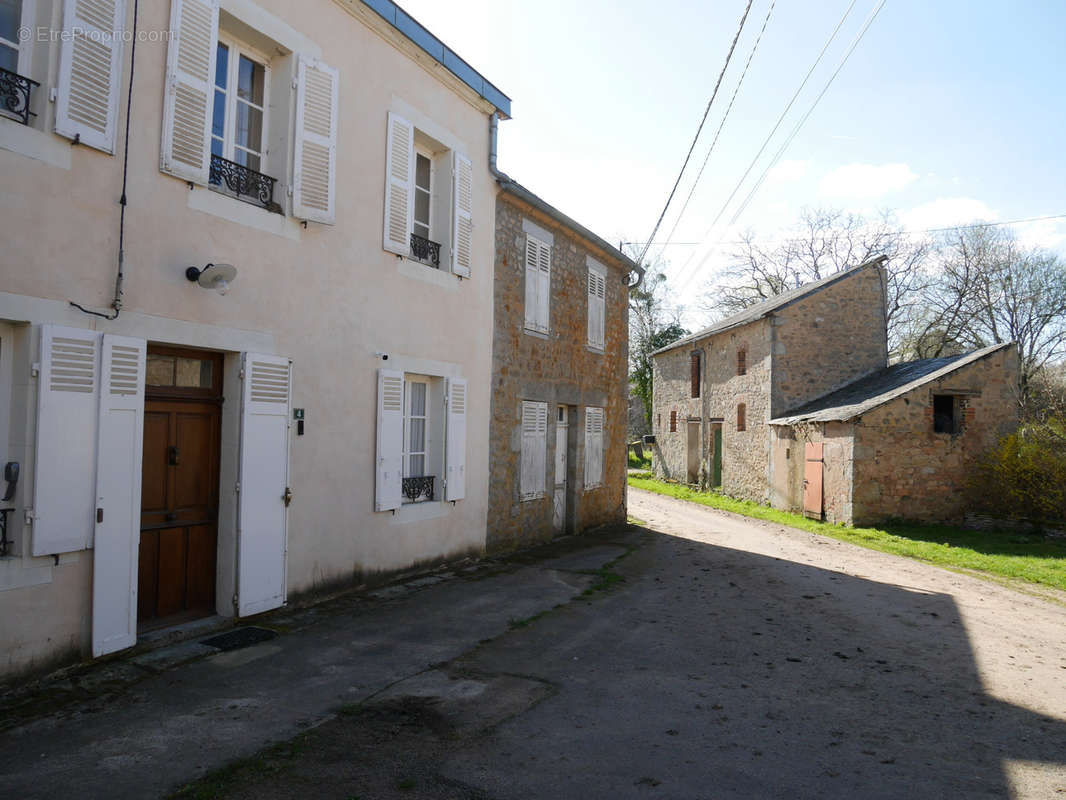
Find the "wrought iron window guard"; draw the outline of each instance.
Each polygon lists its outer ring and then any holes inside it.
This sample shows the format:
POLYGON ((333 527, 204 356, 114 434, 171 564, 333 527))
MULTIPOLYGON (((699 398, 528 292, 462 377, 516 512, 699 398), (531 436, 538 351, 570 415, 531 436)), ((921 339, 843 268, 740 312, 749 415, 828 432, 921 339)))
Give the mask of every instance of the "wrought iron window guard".
POLYGON ((282 213, 282 207, 272 199, 276 179, 219 156, 212 154, 210 163, 209 184, 217 186, 223 185, 240 199, 250 198, 249 202, 257 204, 274 213, 282 213))
POLYGON ((430 264, 436 268, 440 268, 440 244, 412 233, 410 239, 410 246, 412 255, 418 260, 430 264))
POLYGON ((403 496, 407 498, 409 502, 414 503, 432 500, 434 495, 434 486, 435 476, 418 476, 414 477, 406 477, 402 479, 402 490, 403 496))
POLYGON ((12 543, 8 536, 8 514, 15 509, 9 508, 0 509, 0 557, 9 555, 10 548, 12 543))
POLYGON ((33 87, 39 87, 39 83, 9 70, 0 68, 0 109, 18 120, 23 124, 28 125, 30 116, 36 116, 30 109, 31 94, 33 87))

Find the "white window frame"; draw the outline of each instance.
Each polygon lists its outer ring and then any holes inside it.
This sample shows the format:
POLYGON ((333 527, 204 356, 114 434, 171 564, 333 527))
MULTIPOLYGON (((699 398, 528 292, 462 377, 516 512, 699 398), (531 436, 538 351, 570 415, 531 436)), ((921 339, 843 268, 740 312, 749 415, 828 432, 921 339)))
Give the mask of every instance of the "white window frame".
POLYGON ((403 428, 403 445, 402 449, 403 463, 403 477, 421 477, 425 475, 429 453, 427 446, 430 436, 430 385, 428 380, 424 379, 405 376, 404 383, 403 428), (410 422, 414 419, 420 419, 424 422, 422 451, 412 451, 410 447, 410 422), (411 387, 416 384, 425 387, 424 409, 421 415, 412 414, 411 407, 413 396, 411 387), (416 476, 411 474, 410 463, 411 456, 422 456, 423 466, 421 474, 416 476))
MULTIPOLYGON (((263 67, 264 77, 262 115, 261 150, 258 154, 260 163, 256 171, 262 174, 269 175, 267 168, 269 136, 269 106, 271 73, 270 60, 264 53, 227 34, 225 35, 220 31, 215 44, 216 52, 220 44, 228 48, 227 78, 224 127, 222 138, 223 149, 222 158, 239 163, 235 157, 238 148, 247 152, 253 152, 247 148, 236 144, 235 137, 238 96, 237 85, 240 57, 242 55, 263 67)), ((212 144, 215 139, 213 127, 214 95, 220 90, 216 82, 216 75, 212 75, 212 91, 210 111, 212 117, 211 130, 212 144)), ((213 154, 213 148, 209 146, 209 154, 213 154)), ((254 107, 253 103, 240 101, 254 107)))
MULTIPOLYGON (((32 52, 33 38, 32 34, 25 41, 10 41, 0 37, 0 44, 15 50, 17 54, 17 58, 15 70, 19 75, 32 79, 33 77, 29 73, 32 62, 32 52)), ((35 18, 35 0, 22 0, 22 4, 17 28, 28 28, 31 33, 36 33, 35 18)), ((41 87, 37 87, 38 92, 41 87)))
POLYGON ((413 198, 412 209, 412 232, 416 233, 415 227, 422 224, 415 216, 417 209, 417 199, 419 192, 425 191, 429 195, 428 220, 425 224, 427 231, 426 239, 440 244, 434 236, 435 231, 434 220, 434 191, 436 187, 436 166, 434 153, 427 148, 416 143, 414 147, 414 154, 415 162, 412 179, 412 192, 413 198), (424 189, 418 185, 418 175, 417 160, 420 155, 429 162, 429 187, 424 189))

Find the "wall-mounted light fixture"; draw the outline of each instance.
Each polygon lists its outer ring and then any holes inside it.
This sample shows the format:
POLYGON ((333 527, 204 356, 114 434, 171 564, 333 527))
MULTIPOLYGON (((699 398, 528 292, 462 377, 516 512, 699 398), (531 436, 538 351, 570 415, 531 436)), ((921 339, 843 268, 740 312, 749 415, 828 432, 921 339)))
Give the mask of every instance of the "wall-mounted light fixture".
POLYGON ((225 295, 237 274, 237 269, 231 264, 217 264, 211 263, 200 269, 193 267, 188 267, 185 274, 189 281, 196 282, 202 287, 218 291, 220 295, 225 295))

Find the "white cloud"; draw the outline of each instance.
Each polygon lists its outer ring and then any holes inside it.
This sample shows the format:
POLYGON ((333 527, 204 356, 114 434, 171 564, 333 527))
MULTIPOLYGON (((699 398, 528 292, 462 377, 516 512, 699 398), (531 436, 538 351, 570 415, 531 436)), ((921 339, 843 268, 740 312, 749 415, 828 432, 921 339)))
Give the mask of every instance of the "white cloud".
POLYGON ((786 159, 781 161, 770 170, 767 177, 770 183, 774 183, 779 184, 793 182, 802 178, 806 173, 810 162, 805 160, 786 159))
POLYGON ((1019 239, 1024 245, 1049 249, 1061 249, 1066 241, 1066 226, 1061 218, 1060 220, 1041 220, 1017 225, 1016 228, 1019 239))
POLYGON ((881 165, 854 163, 836 168, 825 175, 821 182, 820 190, 823 195, 845 197, 858 197, 873 198, 902 189, 919 177, 907 164, 897 163, 881 165))
POLYGON ((996 221, 1000 214, 980 200, 964 197, 940 198, 917 206, 899 216, 905 228, 914 231, 968 224, 979 221, 996 221))

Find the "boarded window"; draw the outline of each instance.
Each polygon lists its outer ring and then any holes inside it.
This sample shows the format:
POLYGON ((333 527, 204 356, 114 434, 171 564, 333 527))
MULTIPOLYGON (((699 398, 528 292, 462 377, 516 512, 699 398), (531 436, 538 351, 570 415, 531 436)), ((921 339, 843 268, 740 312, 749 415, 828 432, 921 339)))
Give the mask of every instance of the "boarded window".
POLYGON ((737 405, 737 425, 736 427, 737 431, 746 431, 746 404, 742 403, 737 405))
POLYGON ((956 398, 951 395, 933 395, 933 420, 934 432, 941 433, 954 434, 958 432, 958 420, 956 398))
POLYGON ((737 351, 737 375, 746 375, 746 349, 741 349, 737 351))
POLYGON ((700 398, 701 369, 700 354, 698 351, 693 351, 690 357, 690 372, 691 394, 692 398, 700 398))
POLYGON ((677 428, 677 413, 675 409, 670 412, 670 432, 676 432, 677 428))

